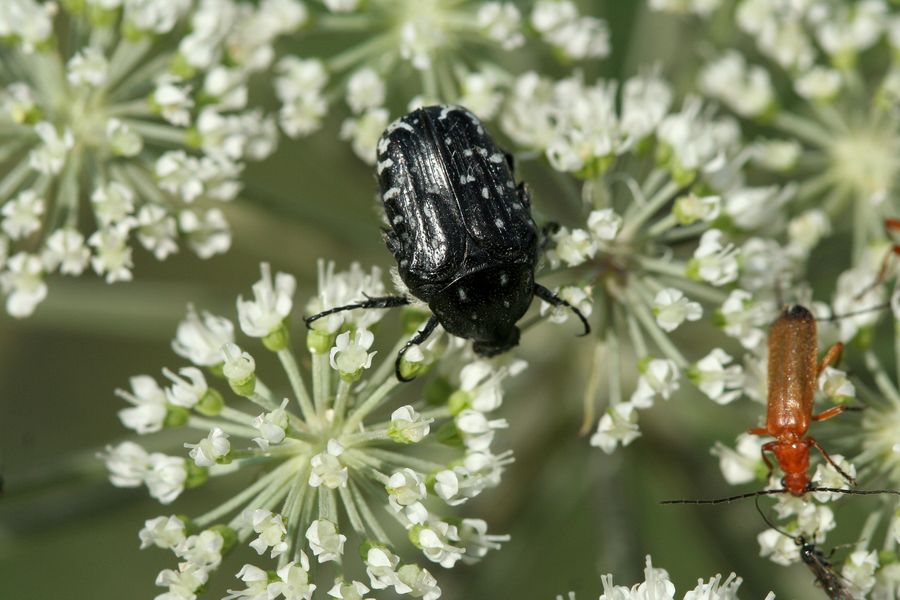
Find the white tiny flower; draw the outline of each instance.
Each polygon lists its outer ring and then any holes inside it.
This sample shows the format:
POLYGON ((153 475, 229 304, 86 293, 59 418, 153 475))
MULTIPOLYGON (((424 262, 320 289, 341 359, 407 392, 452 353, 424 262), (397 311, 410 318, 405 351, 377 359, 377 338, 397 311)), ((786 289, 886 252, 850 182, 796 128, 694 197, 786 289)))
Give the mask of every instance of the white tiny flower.
POLYGON ((32 88, 24 83, 18 82, 7 85, 4 89, 0 89, 0 112, 5 113, 12 122, 21 124, 27 121, 39 109, 32 88))
POLYGON ((186 462, 182 457, 169 456, 159 453, 154 453, 149 456, 149 466, 144 480, 151 496, 157 499, 163 504, 168 504, 175 500, 182 492, 187 478, 187 467, 186 462))
POLYGON ((746 230, 753 230, 768 224, 778 217, 778 213, 781 208, 794 194, 796 187, 792 185, 781 187, 775 185, 762 187, 740 187, 730 190, 724 194, 724 212, 736 226, 746 230))
POLYGON ((432 418, 424 418, 419 414, 409 405, 405 405, 395 410, 391 415, 391 422, 388 432, 388 436, 394 441, 405 444, 418 443, 427 436, 430 430, 430 424, 435 420, 432 418))
POLYGON ((287 531, 282 515, 263 509, 252 509, 248 508, 242 514, 243 521, 246 526, 252 528, 255 533, 260 534, 248 545, 261 555, 271 547, 270 557, 274 558, 284 553, 289 548, 285 538, 287 531))
POLYGON ((422 550, 423 554, 430 560, 439 564, 445 568, 452 568, 462 557, 464 549, 453 544, 458 538, 457 527, 439 520, 425 525, 416 527, 410 530, 410 538, 413 543, 422 550))
POLYGON ((765 140, 757 142, 751 146, 752 158, 755 163, 766 169, 777 171, 788 171, 795 166, 803 150, 802 146, 798 141, 791 139, 782 139, 778 140, 765 140))
POLYGON ((105 134, 110 147, 114 155, 125 157, 132 157, 138 155, 143 148, 143 138, 129 126, 118 119, 111 118, 107 120, 105 134))
POLYGON ((12 317, 21 318, 30 316, 38 304, 46 298, 47 292, 47 287, 43 280, 44 266, 40 258, 20 251, 6 261, 6 270, 0 273, 0 287, 7 296, 6 309, 12 317))
POLYGON ((698 388, 711 399, 717 403, 722 405, 730 403, 741 395, 743 383, 743 371, 740 365, 727 366, 733 361, 732 357, 719 348, 715 348, 706 356, 692 366, 689 373, 689 377, 698 388))
POLYGON ((189 536, 173 550, 176 556, 188 562, 206 569, 216 569, 221 564, 225 539, 218 531, 206 530, 199 534, 189 536))
POLYGON ((875 573, 879 565, 878 557, 876 551, 856 550, 846 559, 841 570, 841 576, 848 582, 848 586, 852 591, 854 597, 865 597, 875 584, 875 573))
POLYGON ((158 260, 163 260, 170 255, 178 251, 176 240, 176 224, 175 220, 164 207, 156 204, 146 204, 139 209, 134 221, 135 229, 138 239, 145 249, 151 251, 158 260))
POLYGON ((311 551, 318 559, 319 564, 330 561, 340 562, 343 552, 343 547, 346 540, 346 536, 340 534, 335 524, 327 519, 317 519, 312 522, 306 531, 305 536, 309 543, 311 551))
POLYGON ((231 381, 242 381, 247 379, 255 373, 255 362, 252 356, 247 352, 242 352, 240 348, 236 344, 228 342, 221 347, 221 354, 223 365, 223 374, 231 381))
POLYGON ((231 247, 232 239, 231 230, 223 212, 218 209, 214 208, 205 211, 191 210, 184 210, 179 213, 178 220, 178 227, 182 233, 186 235, 188 243, 193 251, 204 260, 225 252, 231 247))
POLYGON ((92 191, 91 199, 95 216, 103 227, 121 222, 131 215, 134 209, 135 193, 131 188, 116 180, 111 180, 105 185, 99 186, 92 191))
POLYGON ((675 288, 666 288, 659 291, 654 298, 652 309, 658 325, 667 332, 675 331, 685 320, 696 321, 702 317, 703 312, 700 304, 689 299, 679 290, 675 288))
MULTIPOLYGON (((381 278, 381 270, 374 266, 369 273, 364 272, 358 263, 352 263, 349 270, 335 273, 335 266, 333 262, 326 263, 320 260, 318 264, 318 295, 310 300, 306 306, 307 314, 315 314, 328 309, 359 301, 366 294, 373 296, 386 295, 386 289, 381 278)), ((343 311, 315 321, 311 326, 314 330, 330 334, 336 333, 345 322, 354 325, 358 329, 368 329, 382 318, 384 311, 369 309, 357 309, 350 311, 343 311)))
POLYGON ((118 415, 124 426, 135 431, 140 434, 152 433, 162 429, 167 412, 165 393, 153 378, 145 375, 130 378, 131 392, 119 389, 115 391, 116 395, 131 403, 133 407, 120 410, 118 415))
POLYGON ((229 453, 231 448, 228 436, 222 429, 216 427, 211 430, 208 436, 196 444, 185 443, 184 446, 190 449, 189 455, 198 467, 210 467, 216 464, 220 458, 225 457, 229 453))
POLYGON ((609 407, 599 421, 597 430, 590 439, 590 444, 600 448, 608 454, 612 453, 619 444, 626 446, 641 435, 637 424, 638 416, 634 405, 629 402, 623 402, 609 407))
POLYGON ((354 340, 350 340, 351 332, 345 332, 337 336, 334 347, 330 350, 330 364, 341 376, 350 380, 354 380, 360 377, 364 369, 368 369, 376 352, 367 352, 374 340, 374 336, 369 330, 359 329, 355 333, 354 340))
MULTIPOLYGON (((556 291, 556 294, 562 299, 569 303, 573 307, 579 310, 585 317, 589 317, 592 313, 593 307, 593 296, 590 289, 586 289, 575 286, 566 286, 556 291)), ((540 310, 541 315, 549 315, 548 319, 552 322, 557 323, 566 322, 572 316, 572 312, 571 308, 564 306, 553 306, 542 300, 540 310)))
POLYGON ((671 395, 679 388, 680 372, 676 364, 671 359, 651 359, 642 370, 636 388, 631 397, 630 402, 634 407, 642 409, 651 407, 656 396, 668 400, 671 395))
MULTIPOLYGON (((256 417, 254 421, 254 425, 260 433, 260 437, 252 439, 262 450, 268 450, 271 445, 277 445, 284 441, 289 421, 288 415, 285 409, 288 403, 288 399, 284 399, 279 407, 270 412, 263 413, 256 417)), ((230 377, 226 371, 226 376, 230 377)))
POLYGON ((109 66, 108 61, 100 49, 93 47, 85 47, 71 58, 66 66, 66 76, 69 82, 76 87, 81 85, 95 87, 101 86, 106 82, 109 66))
POLYGON ((507 368, 497 370, 488 360, 481 359, 473 361, 464 366, 460 372, 460 390, 466 392, 469 398, 468 405, 475 410, 482 412, 490 412, 499 408, 502 403, 503 397, 502 382, 508 376, 514 376, 521 372, 526 367, 527 363, 521 360, 516 360, 509 364, 507 368))
POLYGON ((397 571, 397 583, 395 583, 395 591, 399 594, 406 593, 413 597, 421 598, 424 600, 435 600, 441 596, 441 590, 438 586, 435 578, 425 569, 415 564, 402 565, 397 571))
POLYGON ((173 82, 162 81, 158 84, 152 95, 152 101, 164 119, 173 125, 184 127, 190 125, 191 119, 190 109, 194 106, 190 86, 180 86, 173 82))
POLYGON ((117 446, 106 446, 106 453, 101 455, 109 472, 110 482, 117 487, 138 487, 143 483, 150 461, 148 453, 140 446, 133 442, 127 441, 121 443, 117 446))
POLYGON ((399 564, 399 558, 386 548, 378 546, 368 548, 364 561, 366 565, 366 571, 370 579, 370 584, 373 589, 384 589, 400 583, 397 577, 396 568, 399 564))
POLYGON ((48 272, 52 272, 58 268, 62 274, 80 275, 86 267, 90 259, 90 251, 86 246, 84 237, 78 230, 63 228, 54 231, 47 240, 42 255, 42 259, 48 272))
POLYGON ((230 600, 240 598, 245 598, 248 600, 267 600, 274 599, 275 596, 268 593, 268 574, 264 570, 249 564, 245 564, 237 574, 236 577, 242 580, 247 587, 243 590, 227 590, 229 594, 225 599, 230 600))
POLYGON ((349 476, 348 468, 343 465, 339 459, 344 450, 340 443, 333 439, 327 442, 326 451, 313 456, 310 461, 309 486, 318 487, 322 485, 330 489, 335 489, 346 486, 349 476))
POLYGON ((762 460, 761 447, 764 441, 759 436, 743 433, 737 436, 735 450, 718 442, 712 448, 712 454, 719 457, 719 465, 725 480, 732 485, 738 485, 754 481, 761 470, 765 468, 762 460))
POLYGON ((579 229, 570 231, 564 226, 551 236, 556 245, 548 254, 548 260, 555 266, 559 265, 560 261, 571 267, 577 266, 594 257, 597 251, 597 244, 587 231, 579 229))
POLYGON ((140 530, 139 535, 141 542, 141 550, 151 546, 156 546, 163 549, 173 549, 185 540, 185 522, 173 515, 168 517, 164 516, 157 517, 146 521, 144 527, 140 530))
POLYGON ((853 338, 860 329, 870 326, 880 317, 880 311, 864 312, 862 308, 880 306, 886 301, 883 286, 870 286, 875 281, 878 275, 867 267, 860 267, 845 271, 838 277, 836 289, 832 303, 834 315, 851 315, 840 319, 838 325, 841 340, 846 342, 853 338), (867 290, 865 294, 860 297, 861 290, 867 290))
POLYGON ((456 426, 460 433, 467 448, 478 451, 488 449, 493 439, 495 430, 508 427, 508 422, 504 419, 489 420, 482 412, 471 409, 465 409, 455 417, 456 426))
POLYGON ((100 275, 105 275, 106 283, 114 283, 120 281, 130 281, 132 277, 131 269, 133 265, 132 258, 132 250, 128 243, 128 239, 131 223, 123 221, 112 226, 95 231, 88 240, 88 244, 94 248, 94 255, 91 260, 92 269, 100 275))
POLYGON ((206 394, 209 389, 202 371, 194 367, 186 367, 179 370, 180 377, 168 369, 163 369, 163 373, 174 385, 166 389, 166 396, 171 404, 188 408, 193 408, 206 394))
POLYGON ((517 7, 511 2, 488 2, 481 5, 478 12, 477 19, 479 28, 492 40, 501 44, 504 49, 509 50, 516 48, 524 44, 525 39, 521 29, 521 14, 517 7))
POLYGON ((721 196, 716 195, 700 196, 690 192, 688 195, 678 198, 675 203, 672 211, 680 225, 689 225, 698 221, 711 222, 718 218, 721 212, 722 201, 721 196))
POLYGON ((366 598, 365 595, 369 592, 369 588, 359 581, 352 581, 348 583, 338 580, 328 592, 330 597, 340 600, 374 600, 371 598, 366 598))
POLYGON ((376 161, 376 151, 377 143, 389 122, 389 114, 386 109, 377 107, 368 109, 356 118, 351 118, 344 121, 341 127, 340 136, 341 140, 350 140, 352 148, 358 157, 370 165, 374 165, 376 161))
MULTIPOLYGON (((812 479, 817 487, 841 489, 849 489, 850 485, 843 475, 836 470, 830 463, 825 462, 818 465, 812 479)), ((842 455, 838 454, 831 454, 831 458, 837 466, 851 477, 856 477, 856 469, 854 465, 842 455)), ((814 497, 820 502, 827 502, 836 500, 841 498, 844 494, 831 492, 815 492, 814 497)))
POLYGON ((207 570, 201 566, 188 562, 183 562, 178 565, 178 570, 166 569, 159 573, 155 582, 157 586, 169 588, 169 593, 157 596, 158 599, 171 600, 195 600, 197 591, 206 583, 209 574, 207 570))
POLYGON ((385 84, 382 78, 371 68, 365 67, 353 73, 347 83, 347 90, 346 101, 354 113, 360 113, 368 109, 376 108, 383 105, 385 98, 385 84))
POLYGON ((309 563, 306 554, 301 551, 299 561, 292 561, 279 568, 276 572, 280 580, 267 585, 268 598, 274 598, 280 594, 286 600, 311 600, 313 592, 318 587, 310 582, 309 563))
POLYGON ((800 249, 804 254, 808 252, 818 244, 820 240, 831 233, 831 224, 827 216, 823 211, 814 209, 805 212, 792 219, 788 226, 788 233, 791 246, 800 249))
POLYGON ((794 88, 798 95, 807 99, 822 101, 828 101, 834 98, 838 93, 842 84, 842 78, 840 72, 832 69, 819 66, 815 66, 807 72, 795 79, 794 88))
POLYGON ((720 286, 735 281, 738 275, 738 264, 737 257, 738 249, 732 244, 723 242, 724 233, 717 229, 710 229, 702 235, 697 249, 694 253, 694 257, 688 268, 690 273, 696 273, 696 277, 713 285, 720 286))
POLYGON ((606 56, 609 52, 609 33, 605 22, 595 18, 579 16, 576 5, 568 0, 539 0, 532 9, 531 22, 533 26, 545 40, 575 60, 606 56))
POLYGON ((460 82, 461 92, 458 102, 483 119, 490 119, 495 116, 503 100, 503 96, 498 88, 499 82, 497 77, 490 70, 482 73, 474 72, 466 73, 460 82))
POLYGON ((39 122, 34 127, 34 131, 41 139, 43 145, 31 151, 29 156, 30 166, 37 171, 45 175, 56 175, 60 173, 66 161, 69 151, 74 147, 75 141, 72 131, 67 126, 63 131, 63 135, 59 134, 55 126, 48 122, 39 122))
POLYGON ((499 550, 502 542, 506 542, 510 540, 510 535, 495 535, 487 533, 487 523, 481 519, 462 519, 458 528, 459 542, 465 549, 464 562, 471 563, 483 558, 489 550, 499 550))
POLYGON ((221 349, 223 345, 234 342, 234 325, 227 319, 205 312, 201 316, 197 314, 193 306, 189 304, 187 317, 179 323, 175 338, 172 342, 172 347, 176 354, 188 360, 197 366, 204 367, 222 364, 223 360, 221 349))
POLYGON ((797 547, 793 539, 774 529, 767 529, 757 535, 757 540, 760 545, 760 557, 767 557, 773 562, 777 564, 787 566, 795 562, 799 559, 799 555, 797 547))
POLYGON ((596 240, 603 241, 611 241, 615 239, 622 225, 623 220, 622 217, 609 208, 594 210, 589 214, 587 221, 588 228, 596 240))
POLYGON ((13 240, 24 238, 38 230, 41 225, 41 218, 45 211, 45 200, 39 196, 34 190, 28 189, 19 193, 16 197, 5 202, 0 210, 3 217, 2 224, 3 231, 13 240))
POLYGON ((292 297, 297 283, 293 276, 283 273, 277 273, 273 285, 269 263, 261 263, 262 279, 253 285, 254 300, 244 300, 239 296, 237 304, 240 325, 243 332, 249 336, 262 338, 279 329, 292 310, 292 297))
POLYGON ((725 103, 740 116, 752 118, 761 116, 773 105, 775 94, 768 72, 759 66, 748 66, 741 54, 735 51, 729 51, 719 59, 707 65, 700 74, 700 86, 703 92, 725 103))
POLYGON ((165 191, 178 197, 185 202, 193 202, 204 192, 204 183, 201 177, 201 165, 198 159, 181 150, 164 152, 157 160, 154 166, 154 171, 160 188, 165 191))
POLYGON ((844 400, 856 397, 855 387, 849 379, 846 372, 828 366, 819 377, 819 389, 830 398, 837 400, 844 400))
MULTIPOLYGON (((391 508, 397 512, 404 512, 413 523, 420 523, 424 522, 423 516, 427 517, 427 513, 421 503, 426 497, 425 479, 422 475, 409 468, 404 468, 391 475, 385 487, 391 508)), ((445 483, 440 479, 443 471, 436 474, 435 490, 440 495, 438 488, 445 483)), ((449 496, 453 496, 458 491, 458 487, 449 496)))
POLYGON ((731 292, 719 311, 722 322, 722 326, 726 334, 739 340, 746 349, 753 349, 758 347, 765 338, 765 333, 762 328, 769 323, 762 306, 754 300, 752 295, 744 290, 738 289, 731 292))

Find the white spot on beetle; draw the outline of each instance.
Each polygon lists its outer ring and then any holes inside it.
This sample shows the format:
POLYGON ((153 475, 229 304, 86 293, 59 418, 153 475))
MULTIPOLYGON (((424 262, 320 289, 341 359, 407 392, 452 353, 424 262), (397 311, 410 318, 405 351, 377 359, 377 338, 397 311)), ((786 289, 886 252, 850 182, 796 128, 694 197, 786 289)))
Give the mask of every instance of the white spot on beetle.
POLYGON ((515 188, 515 184, 514 183, 512 180, 507 180, 505 186, 510 189, 514 189, 515 188))
POLYGON ((523 207, 520 203, 516 202, 512 202, 512 205, 515 210, 520 211, 524 208, 523 207))
POLYGON ((510 307, 510 303, 509 300, 503 300, 503 302, 502 303, 505 308, 509 308, 510 307))
POLYGON ((476 180, 475 177, 470 174, 467 174, 460 177, 460 183, 463 184, 474 182, 476 180))
POLYGON ((394 163, 391 158, 388 158, 383 161, 378 162, 376 168, 379 175, 383 172, 384 169, 392 167, 394 163))
POLYGON ((386 130, 386 134, 390 134, 399 129, 404 129, 409 131, 413 133, 416 133, 415 129, 408 123, 401 119, 396 120, 389 125, 386 130))
POLYGON ((472 150, 467 148, 467 149, 462 150, 465 157, 470 157, 473 155, 473 151, 472 150))
POLYGON ((501 272, 500 275, 500 285, 503 286, 507 285, 509 278, 506 272, 501 272))
POLYGON ((504 229, 505 226, 503 221, 499 218, 496 218, 494 222, 495 226, 500 229, 504 229))
POLYGON ((401 189, 397 187, 392 187, 386 191, 383 195, 383 200, 386 201, 390 200, 395 197, 399 195, 401 189))
POLYGON ((488 199, 489 197, 489 191, 487 187, 482 187, 481 192, 481 194, 484 199, 488 199))
POLYGON ((389 137, 384 136, 379 140, 377 149, 379 154, 384 154, 388 149, 390 142, 389 137))
POLYGON ((484 134, 484 130, 482 126, 480 125, 479 125, 476 130, 479 135, 483 135, 484 134))
POLYGON ((470 315, 470 319, 474 321, 477 320, 478 316, 477 313, 473 313, 470 315))
POLYGON ((458 289, 458 294, 461 301, 465 301, 468 299, 465 290, 461 287, 459 288, 458 289))
POLYGON ((483 157, 487 157, 488 153, 487 148, 477 147, 476 149, 477 153, 483 157))
POLYGON ((452 139, 448 136, 444 138, 444 143, 448 146, 450 146, 452 143, 452 139))
POLYGON ((455 111, 460 109, 452 105, 448 105, 443 107, 442 108, 438 118, 440 120, 445 120, 450 112, 455 111))
POLYGON ((504 158, 504 156, 500 153, 493 153, 489 158, 490 161, 494 163, 499 163, 503 162, 504 158))
POLYGON ((401 215, 397 215, 393 218, 392 223, 396 225, 403 222, 405 218, 401 215))

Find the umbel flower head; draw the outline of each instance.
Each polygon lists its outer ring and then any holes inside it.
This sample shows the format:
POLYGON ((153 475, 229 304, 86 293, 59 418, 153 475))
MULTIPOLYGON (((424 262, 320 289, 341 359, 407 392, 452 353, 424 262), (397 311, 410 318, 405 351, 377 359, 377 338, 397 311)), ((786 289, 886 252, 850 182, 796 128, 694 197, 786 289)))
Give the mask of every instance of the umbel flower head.
MULTIPOLYGON (((601 575, 603 590, 599 600, 673 600, 677 597, 686 600, 712 599, 721 600, 736 600, 742 579, 733 573, 724 578, 719 573, 707 580, 699 579, 696 587, 676 597, 676 588, 665 569, 654 567, 649 554, 646 558, 643 581, 630 587, 614 584, 614 574, 601 575)), ((558 595, 556 600, 576 600, 575 594, 571 592, 566 596, 558 595)), ((764 600, 774 600, 775 596, 771 591, 764 600)))
MULTIPOLYGON (((712 344, 689 355, 669 336, 680 326, 701 319, 704 313, 728 304, 734 294, 748 294, 734 286, 774 289, 775 270, 750 270, 756 239, 747 236, 780 221, 782 204, 790 196, 791 188, 770 187, 762 190, 747 184, 742 171, 746 159, 736 121, 694 96, 676 105, 669 85, 654 72, 647 72, 622 82, 600 80, 590 84, 578 76, 554 81, 531 72, 518 78, 500 121, 506 134, 521 147, 544 156, 550 167, 565 176, 555 179, 568 187, 566 197, 582 215, 582 222, 551 232, 546 259, 567 285, 559 293, 586 313, 600 314, 594 325, 595 346, 591 384, 586 389, 586 424, 590 423, 596 394, 609 402, 590 442, 608 452, 639 437, 638 414, 659 399, 668 399, 678 390, 685 376, 712 400, 724 404, 738 397, 743 379, 742 369, 728 353, 712 344), (635 389, 626 389, 623 383, 632 373, 624 365, 639 365, 635 389)), ((760 326, 760 316, 746 319, 760 326)))
POLYGON ((86 1, 56 3, 31 0, 7 0, 0 9, 0 248, 0 287, 7 297, 6 310, 16 317, 28 316, 48 293, 43 277, 53 272, 76 276, 91 268, 110 283, 132 279, 132 249, 136 242, 161 261, 185 244, 202 259, 228 250, 232 237, 220 206, 240 193, 239 176, 246 161, 263 159, 275 149, 276 121, 248 105, 248 77, 271 64, 274 39, 297 28, 307 18, 303 6, 295 0, 267 0, 257 4, 230 0, 86 1))
MULTIPOLYGON (((797 182, 797 204, 815 209, 820 227, 832 224, 837 228, 852 224, 853 237, 852 256, 854 265, 861 262, 869 245, 882 240, 882 219, 895 216, 898 210, 897 195, 900 172, 900 117, 896 109, 900 93, 900 21, 895 4, 883 0, 786 2, 767 0, 740 0, 728 22, 737 30, 719 38, 735 42, 733 47, 724 48, 699 74, 699 86, 704 93, 723 102, 763 136, 753 145, 752 161, 762 169, 797 182)), ((815 245, 823 235, 815 235, 810 241, 815 245)), ((810 222, 798 229, 810 231, 810 222)))
MULTIPOLYGON (((147 486, 149 494, 167 506, 186 489, 202 485, 207 479, 250 471, 255 475, 248 485, 222 504, 199 516, 164 515, 148 520, 139 535, 142 548, 154 546, 174 552, 178 567, 160 572, 156 584, 169 590, 157 599, 192 599, 236 544, 248 544, 267 565, 244 564, 227 598, 309 599, 316 588, 334 598, 377 597, 380 590, 433 600, 442 594, 426 563, 450 568, 459 562, 475 562, 509 537, 489 534, 483 519, 454 517, 449 507, 463 504, 498 483, 512 452, 493 452, 494 432, 507 423, 490 415, 502 403, 502 379, 523 369, 520 361, 504 366, 478 359, 433 380, 420 401, 402 406, 392 400, 400 384, 394 376, 394 351, 376 355, 372 330, 381 311, 344 312, 309 332, 307 343, 312 372, 302 371, 288 337, 288 321, 293 310, 294 278, 263 266, 251 298, 238 298, 238 324, 245 335, 259 340, 280 362, 289 385, 262 381, 255 368, 267 355, 251 354, 236 344, 234 323, 224 318, 190 308, 172 346, 191 366, 162 371, 168 386, 145 374, 131 379, 131 390, 117 393, 131 405, 118 413, 124 425, 142 435, 173 427, 185 430, 185 452, 175 455, 148 452, 132 440, 108 447, 104 455, 112 483, 120 487, 147 486), (405 537, 392 536, 398 525, 407 532, 405 537), (423 555, 418 561, 409 559, 417 550, 423 555)), ((377 268, 367 275, 356 265, 346 273, 335 273, 333 265, 320 265, 320 290, 309 306, 330 308, 347 296, 360 297, 362 285, 382 286, 377 268)), ((422 374, 441 365, 460 364, 462 354, 440 335, 426 346, 406 354, 404 373, 422 374)))
POLYGON ((350 141, 357 156, 374 165, 376 158, 376 144, 384 128, 393 120, 387 107, 389 102, 410 107, 439 103, 462 104, 487 121, 496 115, 512 80, 504 55, 535 40, 549 46, 553 53, 567 61, 602 57, 609 53, 609 35, 605 22, 595 17, 581 15, 573 0, 536 0, 529 15, 523 15, 518 3, 493 1, 395 0, 322 0, 323 7, 311 2, 309 7, 316 12, 305 35, 327 35, 346 41, 340 52, 329 56, 288 56, 279 61, 276 91, 281 103, 280 126, 291 138, 317 131, 336 98, 343 98, 352 115, 343 122, 341 137, 350 141))

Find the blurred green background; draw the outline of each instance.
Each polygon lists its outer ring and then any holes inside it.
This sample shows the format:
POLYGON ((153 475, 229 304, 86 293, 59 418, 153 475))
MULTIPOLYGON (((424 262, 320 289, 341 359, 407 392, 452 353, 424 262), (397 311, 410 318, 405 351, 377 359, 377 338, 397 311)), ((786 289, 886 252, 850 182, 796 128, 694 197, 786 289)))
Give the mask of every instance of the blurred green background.
MULTIPOLYGON (((276 155, 246 171, 246 201, 228 206, 235 242, 229 254, 204 262, 184 252, 161 264, 136 249, 135 282, 108 286, 94 278, 51 280, 49 297, 32 318, 21 322, 0 315, 0 466, 5 488, 0 504, 0 598, 15 600, 55 598, 125 599, 150 598, 163 591, 152 584, 158 571, 174 565, 172 554, 156 550, 139 551, 137 533, 146 518, 171 512, 197 514, 239 489, 242 481, 217 481, 186 493, 168 508, 148 498, 145 490, 113 489, 95 453, 126 434, 115 413, 124 405, 112 392, 131 376, 183 365, 168 346, 188 303, 234 318, 234 300, 256 280, 261 259, 298 277, 295 313, 314 291, 316 258, 327 257, 345 268, 352 260, 389 267, 392 262, 380 239, 373 170, 360 162, 337 136, 342 114, 332 114, 322 131, 298 142, 283 141, 276 155)), ((729 495, 710 448, 717 439, 727 444, 761 417, 763 408, 745 399, 725 408, 708 401, 685 382, 677 397, 641 414, 643 437, 609 457, 579 436, 582 388, 592 348, 571 327, 543 324, 528 331, 518 352, 532 367, 510 383, 501 415, 511 424, 495 445, 514 448, 516 459, 499 486, 463 507, 466 515, 485 517, 494 532, 511 534, 511 541, 475 566, 459 566, 449 571, 428 564, 448 598, 498 598, 549 599, 573 589, 582 599, 600 596, 600 574, 612 572, 620 585, 641 581, 645 554, 652 553, 655 565, 668 569, 681 594, 701 577, 734 571, 744 578, 741 597, 762 598, 771 589, 781 598, 823 597, 801 564, 785 569, 758 557, 756 534, 764 528, 751 502, 711 507, 659 507, 659 499, 729 495)), ((609 21, 613 43, 612 57, 585 67, 586 78, 628 76, 642 64, 661 63, 663 74, 676 77, 703 53, 691 44, 703 34, 687 21, 645 14, 642 2, 611 0, 592 3, 591 12, 609 21)), ((537 208, 565 223, 567 216, 555 199, 556 183, 543 179, 547 172, 525 163, 522 176, 534 188, 537 208)), ((217 598, 238 582, 232 577, 251 556, 238 551, 227 558, 204 597, 217 598)), ((510 57, 517 70, 538 69, 545 74, 562 74, 559 65, 524 54, 510 57)), ((676 337, 691 359, 704 355, 710 347, 694 326, 691 336, 676 337)), ((838 520, 849 533, 867 504, 861 499, 839 509, 838 520)), ((175 453, 186 438, 177 431, 148 438, 159 449, 175 453)), ((840 246, 822 249, 823 258, 842 262, 840 246)), ((403 389, 410 400, 422 389, 419 381, 403 389)), ((385 329, 397 331, 397 314, 386 318, 385 329)), ((296 345, 302 345, 302 330, 294 325, 296 345)), ((843 539, 839 531, 828 539, 837 545, 843 539)), ((311 39, 303 44, 339 42, 311 39)))

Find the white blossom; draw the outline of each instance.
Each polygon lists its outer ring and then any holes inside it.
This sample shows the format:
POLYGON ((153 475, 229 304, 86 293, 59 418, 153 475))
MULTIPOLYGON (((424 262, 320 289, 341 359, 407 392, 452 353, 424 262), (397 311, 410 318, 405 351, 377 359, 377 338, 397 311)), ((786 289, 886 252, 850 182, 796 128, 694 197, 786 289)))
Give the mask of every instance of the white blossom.
POLYGON ((361 376, 363 370, 370 368, 375 352, 367 352, 374 340, 374 335, 366 330, 360 329, 355 332, 354 339, 350 340, 351 332, 345 332, 337 336, 334 347, 330 351, 329 359, 332 367, 343 377, 351 381, 361 376))
POLYGON ((223 345, 234 342, 234 326, 230 320, 205 312, 200 317, 193 306, 189 304, 187 316, 179 323, 175 338, 172 342, 172 347, 175 353, 196 365, 202 367, 217 365, 223 362, 221 351, 223 345))
POLYGON ((671 359, 653 359, 641 368, 641 373, 636 388, 631 397, 630 402, 635 408, 651 408, 656 395, 666 400, 679 388, 680 372, 677 365, 671 359))
POLYGON ((320 563, 331 561, 340 561, 343 551, 344 542, 347 540, 346 536, 340 533, 334 523, 326 519, 317 519, 311 523, 305 534, 311 550, 320 563))
POLYGON ((228 434, 224 433, 222 429, 216 427, 211 430, 208 436, 196 444, 184 443, 185 447, 191 449, 189 454, 198 467, 210 467, 217 463, 220 459, 228 455, 231 448, 228 434))
POLYGON ((724 234, 719 229, 710 229, 702 235, 697 249, 694 253, 694 257, 689 268, 691 273, 696 273, 697 278, 716 286, 721 286, 736 280, 738 275, 737 249, 734 245, 723 241, 724 234))
POLYGON ((654 298, 652 309, 658 325, 667 332, 675 331, 685 320, 696 321, 702 317, 703 312, 700 303, 689 300, 680 290, 673 288, 666 288, 659 291, 654 298))
POLYGON ((131 403, 133 407, 120 410, 118 414, 120 419, 124 426, 135 431, 141 435, 158 431, 163 427, 167 412, 166 401, 166 394, 153 378, 145 375, 130 378, 131 392, 123 390, 116 390, 116 395, 131 403))
POLYGON ((263 413, 256 417, 254 421, 254 426, 260 432, 260 436, 252 439, 262 450, 268 450, 271 445, 276 445, 283 442, 286 436, 286 432, 289 422, 288 414, 285 409, 288 403, 288 399, 284 399, 281 405, 272 411, 263 413))
POLYGON ((285 537, 287 532, 282 515, 263 509, 248 509, 242 515, 242 519, 245 525, 253 530, 258 536, 248 545, 261 555, 271 548, 270 555, 273 558, 280 555, 286 551, 288 547, 285 537))
POLYGON ((743 380, 743 373, 740 365, 731 365, 732 357, 719 348, 714 348, 709 354, 695 363, 689 371, 689 378, 701 391, 718 404, 727 404, 735 400, 742 394, 743 380))
POLYGON ((347 486, 349 474, 347 467, 341 463, 339 457, 344 450, 340 443, 332 439, 327 442, 326 450, 313 456, 310 461, 311 470, 309 477, 309 486, 316 487, 323 485, 327 488, 334 489, 347 486))
POLYGON ((608 454, 613 452, 618 445, 626 446, 641 435, 637 425, 638 417, 634 404, 627 402, 623 402, 609 407, 599 421, 597 429, 590 439, 590 445, 599 447, 608 454))
POLYGON ((388 436, 395 441, 399 443, 408 444, 420 442, 429 434, 430 428, 431 418, 424 418, 409 405, 405 405, 395 410, 391 415, 391 421, 388 432, 388 436))
POLYGON ((241 297, 237 298, 239 321, 242 331, 250 337, 264 337, 280 328, 285 319, 290 315, 293 303, 292 298, 297 283, 293 276, 283 273, 277 273, 273 284, 269 263, 261 263, 262 279, 253 285, 254 300, 245 300, 241 297))
POLYGON ((140 529, 139 536, 141 543, 141 550, 151 546, 156 546, 163 549, 173 549, 184 541, 186 537, 185 530, 186 532, 185 523, 176 516, 161 516, 145 521, 144 528, 140 529))

